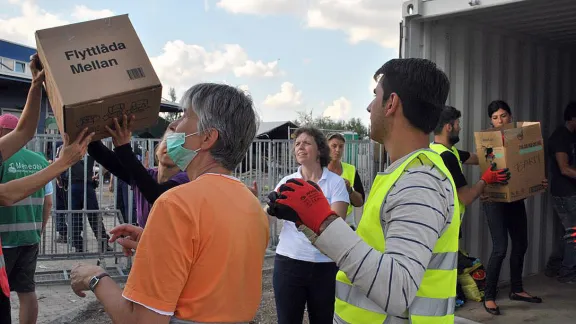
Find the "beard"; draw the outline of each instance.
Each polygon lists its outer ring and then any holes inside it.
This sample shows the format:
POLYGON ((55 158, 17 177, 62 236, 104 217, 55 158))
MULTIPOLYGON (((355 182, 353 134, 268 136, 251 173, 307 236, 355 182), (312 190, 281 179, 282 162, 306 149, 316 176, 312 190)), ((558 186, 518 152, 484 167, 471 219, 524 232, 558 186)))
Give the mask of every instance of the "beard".
POLYGON ((453 145, 457 144, 460 140, 459 135, 457 134, 451 134, 448 139, 451 144, 452 145, 453 145))

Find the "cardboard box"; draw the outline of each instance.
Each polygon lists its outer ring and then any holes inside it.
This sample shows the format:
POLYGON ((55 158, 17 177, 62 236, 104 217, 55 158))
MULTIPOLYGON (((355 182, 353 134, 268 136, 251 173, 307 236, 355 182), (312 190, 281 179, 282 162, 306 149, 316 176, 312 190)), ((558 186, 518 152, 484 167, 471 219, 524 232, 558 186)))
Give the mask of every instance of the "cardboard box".
POLYGON ((39 56, 46 72, 45 86, 60 132, 66 132, 73 141, 80 131, 86 127, 95 132, 94 140, 109 137, 104 125, 113 125, 113 118, 118 117, 120 122, 122 114, 135 115, 134 130, 149 127, 157 123, 161 99, 162 86, 142 45, 127 15, 111 17, 36 31, 36 41, 39 56))
POLYGON ((545 177, 545 153, 540 124, 539 122, 516 122, 501 127, 475 132, 475 141, 480 167, 483 173, 489 167, 491 162, 495 162, 498 168, 510 168, 511 178, 507 185, 494 184, 486 187, 485 192, 491 201, 502 202, 512 202, 535 195, 545 190, 542 181, 545 177))

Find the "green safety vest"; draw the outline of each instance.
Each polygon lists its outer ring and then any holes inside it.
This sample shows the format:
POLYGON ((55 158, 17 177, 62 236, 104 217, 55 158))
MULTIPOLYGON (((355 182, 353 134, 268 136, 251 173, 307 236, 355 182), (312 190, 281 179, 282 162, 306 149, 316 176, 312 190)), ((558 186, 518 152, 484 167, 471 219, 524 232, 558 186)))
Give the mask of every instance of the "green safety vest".
MULTIPOLYGON (((453 145, 452 149, 448 149, 447 147, 442 144, 436 143, 431 143, 430 145, 430 149, 431 149, 439 154, 441 154, 447 151, 449 151, 453 153, 456 157, 459 164, 461 170, 463 170, 463 166, 461 160, 458 150, 453 145)), ((462 216, 464 213, 466 208, 465 204, 458 200, 461 214, 462 216)))
MULTIPOLYGON (((458 239, 460 223, 458 205, 455 204, 452 222, 439 238, 434 247, 432 256, 415 297, 408 309, 409 322, 413 324, 441 324, 454 323, 454 314, 456 294, 457 276, 458 239)), ((381 208, 390 189, 402 175, 405 169, 418 157, 425 163, 439 168, 449 179, 454 189, 454 201, 457 197, 453 180, 439 155, 433 151, 421 150, 408 157, 399 167, 389 174, 378 174, 374 181, 366 204, 364 213, 357 230, 358 235, 375 250, 384 253, 386 246, 386 242, 380 217, 381 208)), ((339 271, 337 274, 335 312, 336 316, 348 323, 361 324, 386 323, 387 314, 350 281, 346 273, 339 271)))
MULTIPOLYGON (((342 168, 342 172, 341 177, 349 181, 352 188, 354 185, 354 183, 356 171, 355 166, 352 165, 347 163, 341 162, 342 168)), ((352 212, 354 207, 353 207, 351 203, 350 203, 347 210, 347 215, 350 215, 352 212)))
MULTIPOLYGON (((0 235, 3 246, 22 246, 36 244, 40 242, 43 217, 43 207, 45 195, 45 189, 43 188, 30 196, 8 207, 0 207, 0 235)), ((48 166, 48 161, 41 155, 35 152, 25 149, 21 149, 4 162, 0 170, 0 183, 5 183, 31 175, 40 171, 48 166)))

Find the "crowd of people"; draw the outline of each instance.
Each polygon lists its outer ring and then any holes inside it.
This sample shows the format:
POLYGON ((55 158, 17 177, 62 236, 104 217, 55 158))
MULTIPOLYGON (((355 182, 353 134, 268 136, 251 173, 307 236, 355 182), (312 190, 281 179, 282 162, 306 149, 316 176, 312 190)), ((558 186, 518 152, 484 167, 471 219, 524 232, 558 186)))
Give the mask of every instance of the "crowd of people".
MULTIPOLYGON (((463 174, 463 164, 478 165, 477 154, 456 149, 459 140, 461 112, 445 104, 450 88, 448 77, 431 61, 420 59, 391 59, 375 72, 374 98, 367 109, 370 115, 370 139, 384 145, 391 164, 375 178, 367 198, 356 167, 342 161, 346 138, 337 132, 326 136, 318 129, 304 126, 295 131, 293 153, 299 166, 295 173, 285 176, 269 194, 266 209, 261 207, 256 187, 248 187, 232 175, 254 140, 259 122, 252 99, 242 90, 227 85, 208 83, 195 84, 182 96, 183 117, 169 126, 155 152, 159 167, 147 170, 130 145, 133 116, 124 116, 108 129, 115 148, 110 150, 85 129, 73 143, 63 133, 63 144, 56 160, 50 163, 43 156, 22 148, 34 135, 39 116, 41 89, 45 73, 31 63, 33 78, 27 102, 20 119, 0 116, 0 176, 0 229, 4 258, 0 258, 0 323, 10 323, 10 290, 16 291, 20 300, 20 323, 35 323, 38 314, 34 278, 38 246, 49 216, 45 211, 52 191, 50 183, 80 161, 86 154, 135 190, 136 223, 126 221, 103 235, 101 239, 121 245, 125 254, 134 256, 134 263, 123 290, 101 267, 82 263, 71 269, 71 288, 81 298, 91 290, 115 323, 249 323, 255 316, 261 301, 262 267, 269 238, 269 221, 284 220, 274 262, 273 283, 278 323, 302 323, 306 309, 310 323, 454 323, 459 243, 465 208, 480 197, 493 241, 493 250, 488 263, 484 307, 490 314, 501 314, 495 302, 500 271, 507 250, 508 236, 512 239, 510 300, 539 303, 543 300, 523 290, 522 272, 527 245, 527 217, 523 200, 510 203, 491 202, 483 193, 487 185, 506 185, 511 172, 493 165, 471 186, 463 174), (38 166, 9 176, 11 159, 38 166), (357 223, 353 207, 363 207, 362 220, 357 223), (429 143, 429 134, 434 133, 434 141, 429 143)), ((548 155, 552 158, 551 185, 554 206, 567 232, 576 225, 576 136, 576 103, 570 103, 565 110, 565 123, 553 133, 548 155)), ((550 272, 562 282, 576 281, 576 250, 565 239, 549 263, 550 272)), ((512 122, 512 111, 504 101, 493 101, 486 111, 494 128, 512 122)), ((72 235, 77 251, 81 249, 79 232, 72 235)))

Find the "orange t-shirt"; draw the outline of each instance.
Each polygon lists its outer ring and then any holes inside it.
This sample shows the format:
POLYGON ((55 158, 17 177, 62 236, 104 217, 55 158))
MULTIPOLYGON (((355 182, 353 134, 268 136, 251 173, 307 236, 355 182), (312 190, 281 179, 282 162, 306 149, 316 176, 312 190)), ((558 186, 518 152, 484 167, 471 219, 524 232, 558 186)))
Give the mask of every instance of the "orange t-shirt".
POLYGON ((173 315, 178 319, 201 322, 246 322, 254 319, 261 300, 262 278, 262 267, 269 238, 269 226, 267 217, 258 200, 243 183, 232 177, 214 174, 206 174, 193 181, 174 188, 162 195, 154 204, 137 249, 133 266, 123 293, 125 298, 164 315, 173 315))

